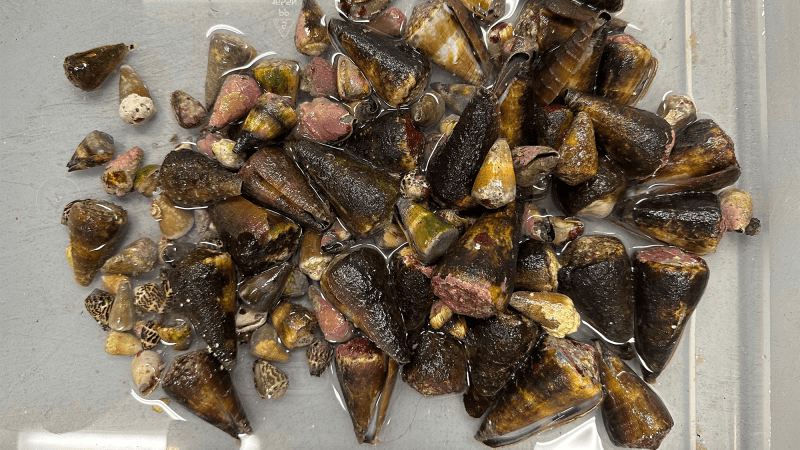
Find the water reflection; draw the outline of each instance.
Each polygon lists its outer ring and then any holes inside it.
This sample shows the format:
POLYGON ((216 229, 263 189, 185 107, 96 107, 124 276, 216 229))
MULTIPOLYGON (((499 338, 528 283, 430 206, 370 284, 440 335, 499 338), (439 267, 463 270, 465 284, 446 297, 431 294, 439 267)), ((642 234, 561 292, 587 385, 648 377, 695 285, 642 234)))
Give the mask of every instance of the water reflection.
POLYGON ((560 437, 547 442, 537 442, 533 450, 603 450, 604 448, 597 430, 595 417, 592 417, 582 424, 560 437))

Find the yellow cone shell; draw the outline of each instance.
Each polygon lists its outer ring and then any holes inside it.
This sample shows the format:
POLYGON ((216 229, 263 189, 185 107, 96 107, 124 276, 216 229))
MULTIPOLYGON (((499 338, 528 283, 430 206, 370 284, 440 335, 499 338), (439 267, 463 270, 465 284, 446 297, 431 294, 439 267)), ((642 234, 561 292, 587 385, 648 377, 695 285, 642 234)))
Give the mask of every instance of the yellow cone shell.
POLYGON ((494 143, 487 155, 473 185, 472 196, 479 204, 491 209, 496 209, 505 205, 514 200, 516 193, 516 181, 510 149, 506 140, 501 138, 494 143))
POLYGON ((473 53, 468 39, 463 29, 453 13, 449 10, 441 0, 433 0, 416 6, 409 21, 407 42, 422 52, 433 62, 471 84, 480 85, 484 75, 473 53))

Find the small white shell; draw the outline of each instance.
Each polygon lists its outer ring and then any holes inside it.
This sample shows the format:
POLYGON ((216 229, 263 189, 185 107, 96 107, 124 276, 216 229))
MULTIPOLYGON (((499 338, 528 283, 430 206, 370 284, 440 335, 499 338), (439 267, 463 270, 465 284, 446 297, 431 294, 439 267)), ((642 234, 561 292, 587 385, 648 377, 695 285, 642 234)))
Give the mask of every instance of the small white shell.
POLYGON ((120 102, 119 111, 120 117, 126 122, 131 125, 138 126, 146 122, 155 114, 156 110, 153 100, 148 97, 144 97, 137 94, 130 94, 120 102))
POLYGON ((140 393, 145 396, 151 393, 159 384, 165 365, 162 360, 160 355, 156 352, 151 350, 140 350, 133 359, 131 364, 131 368, 134 381, 138 388, 140 393))
POLYGON ((242 307, 240 307, 235 316, 236 333, 244 333, 255 330, 266 323, 267 317, 266 313, 259 312, 242 307))

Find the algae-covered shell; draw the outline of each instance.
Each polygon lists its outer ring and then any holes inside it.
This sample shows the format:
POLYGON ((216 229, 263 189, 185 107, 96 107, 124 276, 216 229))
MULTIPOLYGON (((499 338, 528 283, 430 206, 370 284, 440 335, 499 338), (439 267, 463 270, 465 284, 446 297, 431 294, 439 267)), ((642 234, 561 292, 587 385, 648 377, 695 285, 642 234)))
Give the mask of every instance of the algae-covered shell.
POLYGON ((253 77, 265 91, 270 92, 288 98, 293 106, 296 105, 299 85, 299 64, 295 61, 286 59, 274 58, 270 58, 257 63, 253 68, 253 77))

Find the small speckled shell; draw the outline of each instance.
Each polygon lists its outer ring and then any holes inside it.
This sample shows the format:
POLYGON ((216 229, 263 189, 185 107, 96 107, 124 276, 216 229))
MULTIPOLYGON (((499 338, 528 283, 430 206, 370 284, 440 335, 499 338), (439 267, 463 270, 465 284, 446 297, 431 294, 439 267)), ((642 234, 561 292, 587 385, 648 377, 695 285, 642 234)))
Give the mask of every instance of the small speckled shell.
POLYGON ((95 289, 86 298, 84 302, 86 309, 89 313, 100 325, 104 330, 108 330, 108 315, 114 298, 112 294, 100 289, 95 289))
POLYGON ((160 314, 165 312, 166 308, 166 295, 163 287, 161 284, 150 282, 136 287, 134 293, 134 304, 141 310, 158 313, 160 314))
POLYGON ((141 327, 140 333, 140 339, 142 343, 142 347, 147 350, 151 349, 158 345, 160 341, 160 336, 158 332, 158 322, 152 320, 147 322, 141 327))
POLYGON ((306 357, 309 367, 309 371, 311 376, 319 377, 325 372, 333 356, 333 346, 327 341, 325 339, 317 338, 306 348, 306 357))
POLYGON ((261 398, 266 399, 275 399, 280 398, 285 394, 288 389, 289 384, 289 380, 286 374, 275 366, 267 361, 260 359, 254 362, 253 369, 255 388, 261 398))

